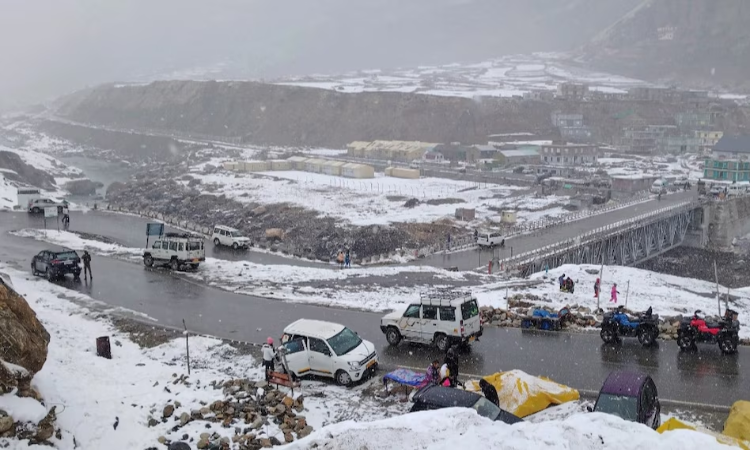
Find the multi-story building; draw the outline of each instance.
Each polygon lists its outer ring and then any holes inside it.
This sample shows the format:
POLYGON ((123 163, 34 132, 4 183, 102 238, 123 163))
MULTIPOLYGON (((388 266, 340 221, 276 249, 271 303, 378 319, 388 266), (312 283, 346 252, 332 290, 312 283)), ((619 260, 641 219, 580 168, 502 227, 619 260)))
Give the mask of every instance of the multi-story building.
POLYGON ((569 82, 565 82, 558 85, 557 90, 557 97, 559 98, 571 100, 582 100, 588 95, 589 91, 589 86, 586 84, 569 82))
POLYGON ((553 142, 552 144, 542 145, 540 153, 541 163, 554 166, 568 166, 572 167, 576 166, 594 164, 598 161, 599 150, 598 146, 585 144, 573 144, 565 142, 553 142))
POLYGON ((750 136, 730 136, 724 135, 713 148, 712 154, 705 159, 704 168, 704 178, 712 180, 739 181, 750 181, 750 136))
POLYGON ((551 120, 554 127, 580 127, 584 126, 584 119, 582 114, 566 114, 558 111, 551 114, 551 120))
POLYGON ((712 125, 712 115, 710 111, 689 111, 687 112, 682 112, 675 115, 675 121, 678 127, 684 130, 692 130, 705 128, 712 125))
POLYGON ((703 148, 713 148, 719 141, 723 136, 723 131, 711 131, 695 130, 695 137, 698 141, 700 146, 703 148))

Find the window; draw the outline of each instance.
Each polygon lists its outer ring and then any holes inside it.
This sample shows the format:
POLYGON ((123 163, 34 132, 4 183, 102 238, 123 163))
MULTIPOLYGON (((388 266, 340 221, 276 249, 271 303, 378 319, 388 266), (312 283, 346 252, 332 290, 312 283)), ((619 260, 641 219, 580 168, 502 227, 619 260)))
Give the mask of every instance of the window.
POLYGON ((299 352, 305 350, 303 340, 303 338, 297 337, 288 342, 284 344, 287 354, 291 354, 299 352))
POLYGON ((221 231, 220 229, 220 234, 221 236, 225 236, 226 235, 226 231, 222 229, 221 231))
POLYGON ((331 356, 331 352, 325 342, 319 339, 313 338, 309 338, 308 343, 309 341, 309 347, 311 351, 331 356))
POLYGON ((637 398, 621 396, 613 394, 600 394, 595 407, 595 411, 615 415, 627 421, 637 421, 638 417, 637 410, 637 398))
POLYGON ((162 249, 167 250, 169 250, 169 242, 164 241, 163 243, 162 241, 162 249))
POLYGON ((420 312, 420 305, 410 305, 407 309, 404 314, 404 317, 409 318, 413 318, 417 319, 421 316, 419 316, 420 312))
POLYGON ((173 251, 177 251, 177 242, 170 242, 169 245, 169 250, 173 251))
POLYGON ((193 251, 198 250, 200 249, 201 245, 201 243, 199 242, 190 242, 189 244, 188 242, 189 248, 189 250, 193 251))
POLYGON ((178 251, 184 251, 184 243, 180 242, 182 243, 179 243, 178 247, 178 251))
POLYGON ((437 320, 437 312, 438 308, 435 306, 427 305, 423 305, 422 308, 422 317, 423 319, 432 320, 437 320))
POLYGON ((153 245, 152 244, 152 248, 157 249, 161 249, 162 244, 161 241, 155 241, 153 245))
POLYGON ((456 319, 455 312, 455 308, 453 307, 440 307, 439 312, 440 310, 440 319, 441 321, 445 321, 454 322, 456 319))
POLYGON ((345 355, 359 346, 362 342, 361 338, 354 332, 348 328, 345 328, 335 336, 327 340, 328 344, 333 350, 336 355, 345 355))
POLYGON ((221 230, 217 228, 215 228, 213 232, 215 234, 220 234, 220 232, 221 230))
POLYGON ((475 317, 479 314, 479 309, 476 300, 471 300, 471 301, 463 303, 461 306, 462 315, 462 319, 465 320, 475 317))

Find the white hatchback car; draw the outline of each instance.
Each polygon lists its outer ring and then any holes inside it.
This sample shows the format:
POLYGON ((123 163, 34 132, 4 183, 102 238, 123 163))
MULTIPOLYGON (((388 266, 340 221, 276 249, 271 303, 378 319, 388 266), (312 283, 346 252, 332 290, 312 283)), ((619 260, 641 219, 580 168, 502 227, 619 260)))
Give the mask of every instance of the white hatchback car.
POLYGON ((331 377, 339 384, 345 386, 362 379, 367 373, 376 369, 378 365, 378 356, 373 343, 362 339, 352 330, 342 325, 330 322, 304 319, 300 319, 287 326, 282 337, 282 344, 285 350, 287 364, 290 371, 297 377, 312 375, 331 377))
POLYGON ((237 229, 225 226, 218 225, 214 227, 212 238, 214 245, 220 245, 229 246, 236 250, 240 248, 248 248, 250 243, 250 239, 244 235, 237 229))

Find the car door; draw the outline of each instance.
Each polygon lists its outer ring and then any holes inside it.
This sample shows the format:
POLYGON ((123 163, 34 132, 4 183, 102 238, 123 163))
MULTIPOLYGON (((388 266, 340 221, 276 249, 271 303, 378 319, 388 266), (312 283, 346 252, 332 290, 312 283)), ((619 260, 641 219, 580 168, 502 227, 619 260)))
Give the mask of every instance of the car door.
POLYGON ((420 341, 421 333, 421 317, 420 315, 421 305, 417 304, 412 304, 406 309, 398 324, 401 335, 408 340, 415 341, 420 341))
POLYGON ((308 338, 309 348, 309 359, 311 371, 316 374, 327 376, 333 376, 333 369, 332 352, 328 346, 323 340, 315 338, 308 338))
POLYGON ((220 229, 220 243, 225 246, 230 245, 230 243, 228 237, 227 238, 228 233, 227 231, 222 229, 221 231, 220 229))
POLYGON ((427 341, 432 341, 435 334, 439 329, 438 314, 438 307, 431 305, 422 305, 422 312, 420 336, 421 339, 427 341))
POLYGON ((285 351, 285 357, 288 368, 290 371, 299 376, 303 376, 310 373, 310 367, 307 340, 300 336, 295 336, 283 344, 285 351))
POLYGON ((162 241, 156 241, 152 244, 151 253, 151 254, 154 259, 158 259, 161 258, 162 241))
POLYGON ((35 268, 37 272, 44 272, 45 270, 45 256, 47 252, 45 251, 41 251, 34 259, 35 268))

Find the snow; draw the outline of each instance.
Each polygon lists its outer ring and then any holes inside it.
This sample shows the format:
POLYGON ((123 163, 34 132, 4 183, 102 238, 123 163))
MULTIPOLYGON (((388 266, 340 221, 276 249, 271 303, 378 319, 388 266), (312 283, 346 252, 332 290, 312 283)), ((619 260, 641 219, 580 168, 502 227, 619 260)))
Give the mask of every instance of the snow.
POLYGON ((0 173, 0 210, 10 210, 16 205, 17 201, 17 191, 15 186, 8 180, 4 177, 3 173, 0 173))
MULTIPOLYGON (((347 220, 354 225, 381 225, 396 222, 429 222, 454 215, 456 208, 475 208, 478 220, 497 215, 499 211, 519 208, 518 217, 521 222, 528 219, 526 211, 537 211, 568 203, 568 197, 551 196, 536 198, 525 196, 511 197, 512 192, 525 189, 521 187, 457 181, 439 178, 423 178, 415 180, 386 177, 378 173, 374 179, 351 179, 314 173, 291 171, 274 171, 254 174, 232 173, 204 174, 193 172, 192 176, 205 184, 216 184, 217 190, 204 192, 210 195, 225 195, 240 202, 255 202, 263 204, 287 203, 305 208, 311 208, 323 215, 347 220), (408 198, 416 198, 421 203, 411 209, 402 206, 408 198)), ((551 216, 561 215, 563 211, 559 209, 548 211, 551 216)))
POLYGON ((677 430, 660 434, 639 424, 624 421, 616 417, 598 413, 580 413, 562 420, 555 420, 539 423, 525 422, 513 425, 491 422, 469 409, 454 408, 435 411, 420 412, 369 423, 345 422, 330 426, 316 431, 309 437, 285 447, 290 450, 306 450, 312 448, 324 448, 328 450, 347 450, 365 448, 369 450, 392 450, 396 441, 399 450, 453 450, 459 448, 505 449, 539 449, 544 448, 590 450, 606 450, 644 448, 684 450, 725 449, 713 437, 690 430, 677 430))
POLYGON ((46 408, 33 398, 25 398, 17 397, 15 390, 10 393, 4 395, 0 395, 0 408, 17 421, 38 423, 47 413, 46 408))

